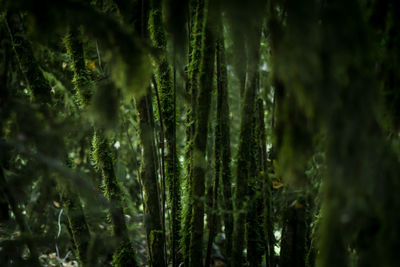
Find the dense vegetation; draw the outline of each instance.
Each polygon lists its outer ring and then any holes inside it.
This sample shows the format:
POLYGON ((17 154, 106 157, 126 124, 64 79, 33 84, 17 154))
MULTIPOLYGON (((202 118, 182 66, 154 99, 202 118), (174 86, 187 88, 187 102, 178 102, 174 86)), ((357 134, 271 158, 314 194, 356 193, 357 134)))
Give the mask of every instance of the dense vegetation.
POLYGON ((187 266, 346 267, 399 266, 400 228, 400 2, 396 0, 174 0, 0 0, 0 266, 187 266))

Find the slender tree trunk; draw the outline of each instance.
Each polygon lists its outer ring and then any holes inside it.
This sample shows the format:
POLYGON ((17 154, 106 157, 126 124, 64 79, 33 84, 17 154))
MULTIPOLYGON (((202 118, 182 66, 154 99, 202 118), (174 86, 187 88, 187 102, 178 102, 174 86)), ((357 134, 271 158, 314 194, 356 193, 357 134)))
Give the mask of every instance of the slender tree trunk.
MULTIPOLYGON (((157 170, 157 164, 156 149, 154 141, 154 120, 150 86, 145 91, 144 95, 135 99, 136 107, 139 117, 139 133, 142 149, 142 159, 140 171, 140 178, 143 184, 144 198, 143 200, 145 216, 144 220, 149 253, 149 262, 150 266, 159 267, 166 266, 166 257, 164 248, 165 238, 163 228, 160 205, 157 170)), ((167 166, 167 175, 172 184, 176 182, 175 178, 180 179, 175 176, 177 170, 176 165, 176 148, 174 150, 175 122, 172 99, 174 99, 174 94, 171 89, 170 70, 166 56, 164 54, 166 47, 166 42, 161 23, 161 4, 159 0, 155 0, 151 2, 151 10, 148 1, 141 1, 139 5, 141 10, 134 24, 134 29, 145 39, 149 38, 149 34, 152 41, 156 47, 161 49, 162 56, 156 61, 157 65, 156 75, 157 79, 157 86, 160 93, 160 99, 162 111, 163 123, 166 128, 164 137, 166 136, 168 152, 165 159, 167 166)), ((123 1, 116 1, 121 10, 123 7, 123 1)), ((126 12, 121 12, 124 20, 128 20, 126 12)))
POLYGON ((90 239, 90 234, 89 230, 80 201, 79 195, 74 192, 69 184, 63 185, 60 189, 60 193, 63 204, 63 206, 65 209, 72 234, 76 251, 77 251, 78 257, 82 266, 87 266, 88 262, 88 250, 90 239))
MULTIPOLYGON (((261 192, 262 188, 262 183, 260 171, 262 169, 260 159, 262 156, 262 151, 260 151, 260 140, 259 121, 257 118, 259 113, 258 104, 254 99, 254 103, 253 128, 251 129, 250 148, 249 166, 248 175, 248 208, 246 222, 247 258, 248 265, 257 267, 261 265, 262 255, 264 251, 264 237, 262 225, 262 209, 263 205, 261 195, 257 192, 261 192)), ((250 72, 249 75, 253 81, 248 81, 250 85, 255 87, 257 93, 259 90, 259 74, 258 65, 253 69, 248 69, 254 73, 252 78, 250 72)), ((256 51, 250 52, 248 54, 250 62, 248 67, 251 67, 253 60, 259 60, 260 55, 256 51)), ((251 42, 260 42, 260 39, 257 40, 251 39, 247 47, 251 48, 251 42)), ((261 37, 261 30, 259 34, 261 37)))
POLYGON ((274 251, 274 238, 273 231, 272 208, 272 185, 270 180, 268 176, 267 153, 266 142, 265 130, 264 115, 264 105, 262 99, 258 99, 257 104, 257 118, 256 137, 258 137, 258 151, 259 167, 260 175, 262 179, 263 205, 263 226, 265 246, 266 263, 266 267, 273 267, 274 251))
POLYGON ((129 239, 128 230, 125 221, 123 206, 123 194, 114 172, 114 164, 111 150, 111 146, 108 140, 105 136, 102 130, 97 129, 95 132, 92 143, 93 149, 93 158, 97 168, 102 174, 106 197, 110 202, 110 212, 114 235, 117 240, 117 247, 113 256, 113 265, 118 267, 131 266, 137 266, 134 249, 132 244, 129 239))
POLYGON ((164 243, 164 238, 162 229, 159 194, 155 153, 155 148, 153 139, 154 135, 152 123, 153 119, 152 101, 150 95, 150 88, 148 88, 147 94, 139 99, 136 100, 136 107, 139 114, 139 133, 142 149, 142 160, 140 173, 140 177, 142 181, 144 194, 145 225, 149 249, 150 265, 155 267, 158 266, 165 266, 164 243))
POLYGON ((195 124, 194 120, 197 102, 196 101, 198 82, 201 58, 202 40, 204 29, 204 18, 205 14, 204 0, 196 0, 191 2, 190 9, 192 14, 190 28, 189 60, 188 64, 186 89, 188 101, 186 109, 186 121, 187 125, 186 136, 185 159, 186 171, 185 186, 184 205, 182 211, 182 215, 183 225, 181 237, 181 247, 184 265, 185 267, 189 266, 189 255, 191 231, 191 225, 193 204, 192 185, 193 168, 192 164, 193 150, 193 143, 195 124))
POLYGON ((192 198, 193 207, 191 223, 191 230, 189 266, 193 267, 198 266, 203 266, 203 249, 204 203, 205 179, 205 172, 207 165, 205 158, 207 139, 211 95, 213 83, 214 64, 215 56, 215 32, 211 26, 214 21, 213 6, 208 7, 207 20, 204 35, 200 69, 199 83, 195 119, 195 132, 193 138, 193 144, 192 167, 193 169, 192 198))
POLYGON ((176 147, 176 128, 175 105, 175 94, 171 79, 171 71, 166 52, 166 39, 162 22, 162 11, 161 0, 153 0, 149 20, 149 24, 150 36, 154 46, 160 49, 161 55, 156 60, 156 79, 158 87, 161 109, 167 152, 164 158, 166 179, 169 198, 169 204, 171 208, 171 248, 172 266, 175 267, 179 265, 178 242, 180 240, 181 210, 181 200, 180 169, 176 147))
MULTIPOLYGON (((205 266, 210 266, 211 262, 211 257, 212 245, 219 226, 218 217, 218 195, 219 189, 221 168, 221 164, 220 160, 221 156, 220 148, 221 150, 220 143, 221 143, 219 130, 217 127, 218 122, 215 123, 215 127, 213 127, 213 122, 211 119, 209 122, 209 131, 208 136, 206 158, 207 156, 207 166, 213 166, 213 160, 214 162, 214 168, 209 168, 206 172, 206 211, 207 221, 208 235, 206 251, 205 258, 205 266)), ((211 114, 211 118, 213 115, 213 108, 214 104, 212 100, 211 114)))
POLYGON ((293 193, 289 188, 286 194, 286 203, 284 208, 283 217, 280 260, 280 266, 285 267, 305 267, 306 247, 306 233, 307 235, 306 221, 305 200, 298 194, 293 193))
POLYGON ((218 22, 218 33, 216 57, 217 75, 217 114, 216 139, 218 135, 220 140, 220 145, 216 144, 216 151, 219 146, 220 152, 220 156, 214 160, 220 161, 220 177, 216 177, 216 179, 220 179, 223 188, 222 188, 224 215, 222 216, 224 220, 226 241, 224 251, 227 258, 226 262, 228 266, 232 266, 230 259, 232 251, 233 216, 232 193, 231 185, 232 183, 231 173, 230 126, 228 94, 228 84, 227 69, 225 57, 225 49, 223 29, 221 14, 217 16, 218 22))
POLYGON ((248 37, 249 38, 248 47, 249 54, 248 67, 248 75, 243 104, 241 118, 239 145, 237 165, 237 173, 235 199, 235 220, 233 242, 233 249, 232 262, 233 266, 243 266, 244 262, 243 253, 245 236, 246 208, 244 204, 249 193, 248 188, 249 177, 251 168, 251 162, 254 157, 253 152, 254 154, 254 135, 253 131, 254 125, 255 100, 257 85, 257 74, 259 66, 259 49, 261 32, 260 25, 254 25, 249 29, 250 33, 248 37))

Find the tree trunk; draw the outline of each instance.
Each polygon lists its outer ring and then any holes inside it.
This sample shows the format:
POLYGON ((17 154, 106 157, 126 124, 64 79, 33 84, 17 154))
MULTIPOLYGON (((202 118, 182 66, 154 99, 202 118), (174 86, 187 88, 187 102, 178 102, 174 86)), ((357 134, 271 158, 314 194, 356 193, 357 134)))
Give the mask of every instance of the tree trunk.
POLYGON ((263 223, 264 239, 265 247, 266 263, 266 267, 273 267, 274 251, 274 240, 272 210, 272 184, 270 179, 268 175, 267 154, 264 117, 264 105, 262 99, 258 99, 257 104, 256 136, 258 145, 258 150, 259 168, 260 176, 262 180, 262 193, 263 191, 262 199, 263 203, 262 208, 263 217, 262 215, 263 223))
POLYGON ((259 54, 260 38, 261 34, 260 25, 252 25, 249 36, 248 49, 249 53, 248 68, 248 75, 246 87, 244 95, 241 119, 237 167, 237 173, 235 199, 235 220, 233 242, 233 249, 232 262, 233 266, 243 266, 244 263, 243 252, 245 241, 245 226, 247 209, 245 204, 248 194, 249 170, 251 170, 251 162, 254 157, 254 136, 253 131, 254 125, 255 99, 257 87, 257 76, 259 65, 260 56, 259 54))
POLYGON ((191 28, 189 44, 189 57, 186 88, 187 98, 188 103, 186 109, 186 125, 187 123, 186 134, 185 161, 186 168, 185 191, 182 213, 183 227, 181 237, 181 247, 184 265, 185 267, 189 266, 189 251, 190 249, 191 225, 193 205, 192 201, 193 197, 192 193, 193 171, 192 161, 193 153, 193 141, 195 129, 195 122, 194 122, 196 107, 196 100, 199 74, 201 58, 202 44, 202 40, 204 29, 205 8, 204 0, 196 0, 190 5, 191 15, 192 13, 190 28, 191 28))
MULTIPOLYGON (((260 171, 261 167, 260 159, 262 156, 260 149, 260 141, 258 128, 259 128, 257 117, 259 112, 257 103, 254 97, 254 106, 252 119, 253 126, 250 133, 251 137, 249 138, 250 154, 248 159, 249 163, 247 172, 248 178, 247 176, 248 191, 247 195, 249 199, 246 218, 246 229, 247 251, 247 261, 250 267, 257 267, 261 265, 264 243, 264 237, 262 225, 262 212, 263 202, 259 193, 262 189, 262 183, 260 171)), ((259 92, 259 74, 258 65, 253 66, 253 62, 259 62, 260 58, 259 47, 252 51, 250 50, 252 47, 251 42, 260 43, 260 37, 257 39, 250 39, 248 46, 249 47, 249 68, 251 67, 254 69, 249 69, 249 77, 248 86, 252 86, 255 87, 254 91, 259 92)), ((258 34, 261 36, 261 28, 258 34)))
POLYGON ((203 46, 201 60, 199 82, 195 119, 195 132, 193 138, 193 145, 192 166, 193 170, 192 195, 192 203, 193 207, 192 211, 190 249, 189 266, 193 267, 198 266, 203 266, 203 245, 204 211, 205 172, 207 165, 205 158, 207 139, 211 95, 213 83, 215 52, 215 33, 212 29, 214 11, 211 5, 208 9, 206 24, 203 38, 203 46))
POLYGON ((149 20, 149 24, 150 36, 155 47, 160 49, 161 54, 156 60, 156 78, 160 101, 162 117, 162 121, 164 128, 164 135, 166 142, 167 153, 164 156, 166 178, 169 200, 169 204, 171 208, 171 248, 172 266, 175 267, 179 265, 179 247, 181 218, 181 200, 180 169, 176 147, 176 131, 175 94, 171 79, 171 70, 167 59, 166 42, 166 38, 162 22, 162 8, 160 0, 153 0, 149 20))
POLYGON ((139 133, 142 149, 142 159, 140 173, 140 177, 142 181, 144 194, 145 227, 149 249, 149 261, 151 266, 165 266, 164 241, 163 230, 161 220, 160 205, 158 183, 155 152, 153 125, 153 116, 152 101, 150 95, 150 88, 148 88, 147 94, 139 99, 136 99, 136 106, 139 116, 139 133))

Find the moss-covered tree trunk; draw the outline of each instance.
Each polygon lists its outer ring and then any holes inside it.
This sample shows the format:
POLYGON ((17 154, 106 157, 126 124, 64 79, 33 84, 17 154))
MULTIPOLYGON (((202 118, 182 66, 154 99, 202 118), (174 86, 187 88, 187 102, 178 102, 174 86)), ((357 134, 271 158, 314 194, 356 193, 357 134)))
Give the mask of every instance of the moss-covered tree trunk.
POLYGON ((74 192, 69 184, 64 185, 60 185, 61 198, 66 212, 74 243, 77 253, 78 258, 82 266, 87 266, 88 262, 88 250, 90 239, 90 233, 83 210, 81 204, 80 200, 79 195, 74 192))
POLYGON ((184 266, 189 266, 189 256, 191 229, 190 229, 192 214, 192 181, 193 169, 192 165, 193 147, 193 141, 195 125, 194 120, 197 102, 196 102, 201 56, 202 42, 202 38, 204 30, 204 17, 205 15, 204 0, 195 0, 190 3, 190 11, 191 15, 190 22, 190 39, 187 75, 186 88, 187 97, 186 114, 186 125, 187 123, 186 134, 185 161, 186 176, 184 183, 185 192, 182 213, 183 228, 181 234, 181 248, 184 266))
POLYGON ((265 132, 264 113, 264 105, 262 99, 258 99, 257 103, 256 126, 256 135, 258 146, 258 164, 259 168, 260 176, 262 180, 262 199, 263 203, 262 208, 263 229, 265 246, 266 263, 266 267, 273 267, 274 249, 273 221, 272 214, 272 184, 270 179, 268 175, 267 155, 266 138, 265 132))
POLYGON ((215 129, 215 145, 214 150, 215 172, 212 190, 211 210, 208 221, 209 233, 206 255, 205 266, 211 265, 211 251, 214 240, 217 233, 217 225, 218 207, 222 205, 224 212, 223 216, 225 227, 226 240, 223 253, 228 257, 227 261, 229 266, 229 257, 231 253, 233 224, 231 195, 230 148, 230 132, 228 96, 227 71, 225 57, 225 48, 222 21, 222 16, 219 5, 217 6, 216 27, 216 64, 217 86, 217 107, 215 129), (223 203, 218 203, 220 191, 222 191, 223 203), (222 190, 219 189, 221 183, 222 190))
MULTIPOLYGON (((259 128, 257 117, 258 115, 258 106, 256 101, 254 99, 254 113, 252 118, 253 122, 253 126, 251 130, 251 137, 249 138, 250 154, 248 159, 249 163, 248 176, 248 190, 247 194, 249 199, 246 220, 247 261, 250 266, 254 266, 256 267, 261 265, 262 255, 264 252, 264 237, 262 225, 262 210, 263 204, 260 193, 262 189, 262 177, 260 173, 261 165, 260 158, 262 157, 260 149, 260 140, 258 128, 259 128)), ((258 39, 252 39, 256 36, 250 36, 248 46, 249 50, 248 55, 249 63, 248 78, 253 80, 247 81, 248 85, 255 87, 254 91, 259 92, 259 67, 257 64, 253 65, 254 62, 260 62, 259 46, 253 50, 252 42, 260 43, 261 31, 260 29, 258 39)))
MULTIPOLYGON (((248 187, 249 177, 252 166, 251 165, 254 160, 254 150, 255 146, 254 137, 254 120, 256 89, 257 91, 258 72, 260 56, 259 51, 261 31, 259 22, 250 27, 248 35, 248 56, 249 54, 247 80, 241 113, 241 119, 238 154, 237 165, 237 172, 235 192, 235 218, 232 257, 232 266, 243 266, 244 263, 243 252, 245 241, 245 228, 247 208, 246 198, 249 192, 248 187)), ((250 247, 256 249, 256 247, 250 247)))
POLYGON ((160 205, 156 161, 155 154, 156 152, 154 144, 153 116, 152 101, 150 95, 150 88, 148 88, 147 94, 139 99, 136 100, 136 107, 139 114, 139 134, 142 150, 142 158, 140 176, 143 185, 144 197, 145 225, 147 238, 149 249, 149 261, 151 266, 165 266, 164 243, 164 239, 161 220, 160 205))
MULTIPOLYGON (((205 265, 206 266, 210 266, 211 262, 212 247, 215 236, 220 226, 218 210, 219 205, 218 200, 219 189, 220 183, 219 179, 221 171, 220 156, 220 142, 221 142, 217 128, 217 122, 213 122, 212 118, 209 122, 209 131, 206 152, 207 166, 214 166, 214 168, 208 168, 206 171, 206 187, 205 193, 206 207, 205 211, 206 223, 208 230, 208 234, 206 240, 205 265)), ((214 101, 212 100, 210 114, 211 119, 214 113, 214 101)))
POLYGON ((218 17, 218 33, 216 57, 217 75, 217 123, 216 128, 219 129, 220 142, 220 158, 219 158, 221 166, 220 180, 222 184, 223 205, 225 214, 223 216, 224 220, 226 241, 224 251, 227 258, 227 263, 230 267, 230 259, 232 248, 233 218, 232 192, 231 185, 232 184, 231 177, 231 171, 230 126, 228 91, 228 79, 226 62, 225 57, 225 42, 222 23, 220 14, 218 17))
POLYGON ((224 251, 227 258, 226 261, 228 266, 232 266, 230 259, 232 251, 233 218, 232 190, 231 163, 230 123, 228 93, 228 79, 226 62, 225 57, 225 46, 222 20, 221 15, 218 15, 218 35, 216 51, 217 83, 217 122, 216 129, 219 129, 220 141, 221 139, 220 148, 220 154, 221 167, 220 180, 222 185, 223 207, 224 212, 223 217, 225 229, 225 235, 226 239, 224 251))
POLYGON ((123 205, 123 193, 115 175, 113 157, 110 143, 106 137, 103 130, 96 129, 95 132, 92 143, 93 149, 93 158, 97 168, 102 174, 105 194, 110 203, 110 215, 113 228, 113 232, 117 242, 117 247, 113 255, 113 265, 118 267, 131 266, 137 266, 133 245, 129 239, 128 231, 125 220, 123 205))
POLYGON ((192 166, 193 170, 192 193, 192 203, 191 234, 189 260, 189 266, 203 266, 203 248, 204 206, 205 176, 207 165, 205 158, 207 139, 209 116, 211 99, 211 95, 213 84, 215 52, 215 31, 213 31, 212 24, 214 21, 214 16, 213 4, 208 7, 206 2, 207 20, 203 37, 203 48, 201 54, 201 60, 198 91, 197 98, 196 112, 194 117, 195 129, 193 140, 193 145, 192 166))
POLYGON ((176 116, 175 93, 171 79, 171 70, 168 61, 166 47, 167 43, 162 21, 162 11, 161 0, 152 0, 151 9, 149 19, 149 25, 150 35, 153 44, 156 48, 160 49, 160 53, 159 57, 155 59, 156 63, 156 76, 157 86, 159 93, 161 109, 167 152, 164 156, 166 181, 168 191, 169 203, 171 210, 171 250, 172 266, 175 267, 179 265, 179 257, 178 252, 180 236, 181 216, 181 195, 180 168, 177 155, 176 142, 176 116))
MULTIPOLYGON (((111 150, 111 146, 102 129, 96 129, 92 140, 93 158, 96 166, 102 175, 106 197, 110 202, 110 215, 113 227, 113 232, 117 242, 117 247, 113 254, 113 266, 137 266, 135 252, 129 237, 127 227, 125 222, 123 204, 123 194, 114 172, 114 162, 111 150)), ((72 66, 74 73, 74 83, 76 95, 81 108, 85 108, 89 104, 91 93, 91 78, 86 67, 80 32, 79 29, 72 28, 69 32, 65 39, 65 44, 69 55, 72 61, 72 66)))

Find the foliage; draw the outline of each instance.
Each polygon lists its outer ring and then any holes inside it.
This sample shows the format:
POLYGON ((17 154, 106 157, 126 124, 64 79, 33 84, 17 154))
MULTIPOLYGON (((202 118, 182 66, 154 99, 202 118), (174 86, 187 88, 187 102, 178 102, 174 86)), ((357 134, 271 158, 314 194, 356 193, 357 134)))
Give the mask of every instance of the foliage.
POLYGON ((331 1, 261 0, 246 1, 232 0, 91 0, 28 1, 22 0, 0 0, 0 266, 134 266, 278 266, 399 266, 397 251, 400 245, 399 185, 400 75, 400 3, 393 0, 335 0, 331 1))

